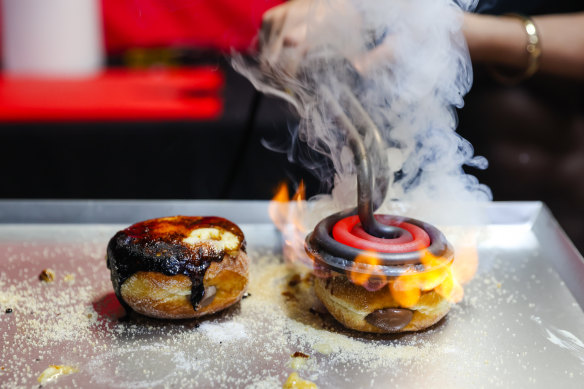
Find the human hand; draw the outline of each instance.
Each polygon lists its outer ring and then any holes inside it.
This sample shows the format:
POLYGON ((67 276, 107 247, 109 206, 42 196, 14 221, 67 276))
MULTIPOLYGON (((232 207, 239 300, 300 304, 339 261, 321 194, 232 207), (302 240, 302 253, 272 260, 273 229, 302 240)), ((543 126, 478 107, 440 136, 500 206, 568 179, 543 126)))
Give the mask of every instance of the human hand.
POLYGON ((349 0, 324 1, 320 0, 293 0, 272 8, 264 14, 259 37, 260 51, 260 60, 265 67, 282 70, 289 74, 294 74, 302 60, 310 50, 316 47, 328 44, 332 41, 342 44, 342 30, 349 31, 357 31, 361 23, 360 16, 349 0), (346 29, 348 22, 352 28, 346 29))

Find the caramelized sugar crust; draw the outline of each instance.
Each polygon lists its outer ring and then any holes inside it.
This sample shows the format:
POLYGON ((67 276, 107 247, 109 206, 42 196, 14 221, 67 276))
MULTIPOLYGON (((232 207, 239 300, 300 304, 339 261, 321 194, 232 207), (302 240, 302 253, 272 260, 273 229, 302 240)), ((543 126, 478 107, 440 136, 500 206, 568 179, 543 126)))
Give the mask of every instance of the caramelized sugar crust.
POLYGON ((117 233, 108 243, 107 262, 116 295, 125 307, 149 316, 163 318, 184 318, 195 317, 219 311, 239 300, 247 287, 248 271, 248 259, 245 253, 245 244, 244 235, 237 225, 224 218, 214 217, 176 216, 149 220, 137 223, 117 233), (204 306, 198 306, 204 298, 212 301, 204 306))

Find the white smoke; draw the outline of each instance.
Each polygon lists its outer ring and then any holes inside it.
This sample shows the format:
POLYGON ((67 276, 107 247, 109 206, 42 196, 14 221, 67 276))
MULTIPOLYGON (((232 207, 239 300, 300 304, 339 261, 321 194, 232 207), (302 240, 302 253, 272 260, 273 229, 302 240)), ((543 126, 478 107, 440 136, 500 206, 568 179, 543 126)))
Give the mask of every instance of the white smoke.
MULTIPOLYGON (((297 137, 332 160, 335 171, 332 196, 319 196, 316 203, 326 203, 327 212, 356 206, 356 179, 352 153, 347 144, 347 135, 334 119, 326 96, 328 92, 342 104, 343 85, 347 85, 380 130, 386 146, 381 159, 373 161, 374 174, 384 174, 389 182, 389 190, 382 210, 397 213, 407 212, 411 216, 423 215, 425 220, 439 222, 439 217, 428 219, 425 204, 447 203, 459 205, 492 199, 490 190, 471 176, 463 173, 462 165, 486 168, 487 162, 483 157, 474 157, 472 145, 456 133, 457 118, 455 108, 463 107, 463 97, 472 85, 472 70, 468 51, 461 31, 462 11, 472 9, 477 1, 453 0, 313 0, 314 12, 308 13, 306 43, 293 49, 285 49, 277 60, 260 53, 255 66, 239 56, 234 56, 234 68, 245 75, 259 90, 285 98, 294 106, 300 116, 297 137), (390 171, 382 169, 386 162, 390 171), (416 205, 403 208, 402 204, 416 205)), ((371 139, 366 139, 368 150, 372 151, 371 139)), ((449 207, 440 207, 447 213, 449 207)))

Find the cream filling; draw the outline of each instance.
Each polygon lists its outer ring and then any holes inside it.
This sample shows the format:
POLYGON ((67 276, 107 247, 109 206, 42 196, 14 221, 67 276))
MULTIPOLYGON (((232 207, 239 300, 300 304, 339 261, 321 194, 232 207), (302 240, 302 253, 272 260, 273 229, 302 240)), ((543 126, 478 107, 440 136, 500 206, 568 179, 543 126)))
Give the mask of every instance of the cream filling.
POLYGON ((193 245, 197 245, 203 243, 210 244, 219 251, 224 251, 231 255, 237 254, 240 242, 237 236, 229 231, 217 228, 210 227, 206 228, 199 228, 192 231, 189 236, 183 239, 183 243, 193 245))

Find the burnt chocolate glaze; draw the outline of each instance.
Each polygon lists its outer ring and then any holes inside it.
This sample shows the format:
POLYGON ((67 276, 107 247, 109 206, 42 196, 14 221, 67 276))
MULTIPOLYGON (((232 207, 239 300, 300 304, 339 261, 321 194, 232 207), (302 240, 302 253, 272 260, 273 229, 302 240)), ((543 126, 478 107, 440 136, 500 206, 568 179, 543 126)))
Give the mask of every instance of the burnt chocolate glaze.
POLYGON ((225 250, 218 250, 212 245, 207 244, 193 245, 184 243, 183 239, 189 236, 191 231, 201 228, 219 228, 233 233, 238 239, 240 243, 239 250, 245 251, 245 241, 243 233, 238 226, 226 219, 218 217, 182 216, 154 219, 137 223, 115 234, 108 243, 107 252, 107 266, 111 272, 111 278, 116 296, 126 310, 132 310, 121 297, 121 287, 126 280, 138 271, 159 272, 168 276, 172 276, 181 274, 189 277, 192 283, 190 302, 196 311, 205 294, 203 282, 204 276, 212 262, 221 262, 225 254, 225 250))

